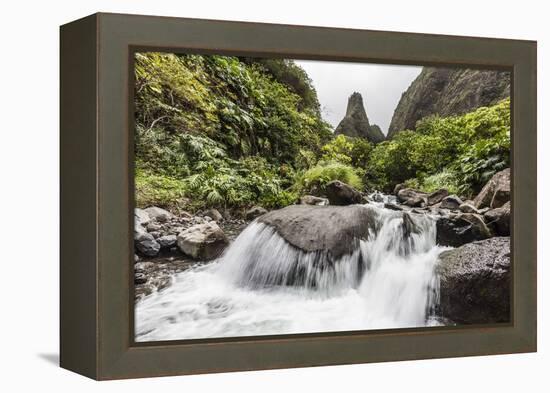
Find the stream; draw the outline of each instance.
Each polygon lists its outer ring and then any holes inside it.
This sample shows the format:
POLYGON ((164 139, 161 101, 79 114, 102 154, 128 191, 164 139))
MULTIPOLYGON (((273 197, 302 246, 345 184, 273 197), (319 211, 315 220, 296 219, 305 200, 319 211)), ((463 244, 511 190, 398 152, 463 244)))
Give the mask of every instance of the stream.
POLYGON ((435 218, 427 214, 408 214, 383 208, 388 197, 384 196, 379 202, 364 205, 365 209, 376 209, 378 229, 364 240, 359 240, 353 252, 334 261, 324 252, 306 252, 293 247, 268 225, 255 221, 245 228, 219 259, 207 264, 197 265, 174 275, 170 286, 145 298, 137 303, 135 313, 136 338, 137 342, 170 340, 268 335, 432 326, 442 324, 432 313, 438 301, 438 281, 434 269, 439 253, 448 248, 436 246, 435 218))

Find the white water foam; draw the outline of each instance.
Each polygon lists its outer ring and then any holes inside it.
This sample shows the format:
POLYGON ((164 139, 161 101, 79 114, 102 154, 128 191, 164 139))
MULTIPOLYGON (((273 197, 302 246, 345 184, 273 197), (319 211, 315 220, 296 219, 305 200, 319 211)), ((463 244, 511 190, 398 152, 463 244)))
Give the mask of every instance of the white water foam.
POLYGON ((174 276, 171 286, 140 301, 136 306, 136 341, 149 341, 341 331, 428 326, 436 323, 429 317, 437 300, 438 291, 434 268, 438 255, 444 249, 435 245, 435 219, 426 215, 412 216, 378 207, 364 206, 377 211, 380 227, 366 239, 359 240, 355 252, 333 261, 329 253, 301 251, 290 245, 270 227, 258 222, 251 223, 232 244, 220 259, 209 264, 189 269, 174 276))

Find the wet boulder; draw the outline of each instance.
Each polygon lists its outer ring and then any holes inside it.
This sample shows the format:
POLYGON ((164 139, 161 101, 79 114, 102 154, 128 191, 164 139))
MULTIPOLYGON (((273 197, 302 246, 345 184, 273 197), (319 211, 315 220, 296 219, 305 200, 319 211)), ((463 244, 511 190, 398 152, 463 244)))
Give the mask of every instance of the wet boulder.
POLYGON ((463 204, 463 202, 458 196, 454 195, 450 195, 445 197, 441 200, 441 203, 440 208, 444 209, 455 210, 459 209, 459 206, 463 204))
POLYGON ((252 220, 268 212, 265 208, 259 206, 255 206, 246 211, 245 216, 247 220, 252 220))
POLYGON ((479 240, 487 239, 493 235, 490 230, 486 225, 480 215, 467 213, 456 215, 450 215, 439 217, 436 223, 437 234, 436 239, 437 244, 443 246, 458 247, 464 244, 479 240))
POLYGON ((177 242, 177 236, 172 234, 168 234, 170 235, 165 235, 160 237, 156 239, 157 243, 160 245, 161 249, 170 249, 170 248, 175 246, 177 242))
POLYGON ((500 207, 510 200, 510 167, 495 174, 485 185, 478 195, 475 197, 474 202, 475 207, 479 209, 487 207, 494 208, 500 207))
POLYGON ((150 257, 156 256, 159 252, 161 247, 152 234, 148 233, 144 228, 137 224, 134 231, 134 240, 135 248, 143 255, 150 257))
POLYGON ((427 205, 427 194, 410 188, 404 188, 399 190, 397 194, 397 200, 401 203, 406 205, 410 207, 423 207, 427 205))
POLYGON ((436 269, 440 284, 440 301, 437 312, 443 317, 460 324, 482 324, 506 322, 510 322, 510 294, 511 290, 510 253, 510 237, 495 237, 490 239, 469 243, 458 248, 441 253, 436 269))
POLYGON ((466 213, 480 214, 479 210, 474 207, 473 204, 467 203, 462 203, 458 208, 461 212, 466 213))
POLYGON ((311 195, 305 195, 300 198, 300 204, 307 205, 316 205, 321 206, 328 205, 330 201, 326 198, 319 197, 311 195))
POLYGON ((229 243, 227 238, 222 230, 213 220, 202 224, 198 224, 188 228, 181 232, 177 237, 177 245, 183 253, 190 256, 195 259, 206 260, 210 260, 218 257, 229 243))
POLYGON ((354 204, 361 204, 363 199, 361 193, 351 186, 338 180, 334 180, 326 184, 325 189, 326 195, 329 201, 329 205, 335 205, 342 206, 354 204))
POLYGON ((431 206, 436 204, 440 202, 446 197, 449 195, 449 194, 448 190, 444 189, 439 189, 427 195, 427 204, 431 206))
POLYGON ((153 207, 146 208, 145 211, 151 219, 151 220, 155 220, 161 223, 167 222, 171 219, 175 217, 173 214, 166 210, 155 206, 151 206, 153 207))
POLYGON ((211 208, 205 212, 204 216, 210 217, 213 220, 218 222, 223 220, 223 216, 222 215, 217 209, 213 208, 211 208))
POLYGON ((501 236, 510 236, 510 219, 511 209, 510 202, 506 202, 504 205, 498 208, 489 210, 490 211, 485 212, 483 216, 488 227, 492 229, 495 233, 501 236))
POLYGON ((281 209, 272 211, 260 217, 258 221, 274 228, 277 233, 289 243, 298 249, 307 252, 323 251, 329 252, 332 257, 336 259, 355 250, 358 244, 359 239, 365 239, 377 229, 378 213, 374 209, 361 205, 339 206, 325 206, 293 205, 281 209))

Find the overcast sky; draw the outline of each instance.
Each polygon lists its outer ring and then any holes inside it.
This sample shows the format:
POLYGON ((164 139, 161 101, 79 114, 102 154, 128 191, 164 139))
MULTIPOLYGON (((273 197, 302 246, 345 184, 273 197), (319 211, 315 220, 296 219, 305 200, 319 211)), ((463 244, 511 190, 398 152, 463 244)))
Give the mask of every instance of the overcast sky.
POLYGON ((402 94, 421 71, 422 67, 338 62, 297 60, 296 62, 304 69, 312 80, 321 105, 323 118, 335 128, 345 114, 348 98, 355 91, 361 93, 370 124, 378 124, 386 135, 395 108, 402 94))

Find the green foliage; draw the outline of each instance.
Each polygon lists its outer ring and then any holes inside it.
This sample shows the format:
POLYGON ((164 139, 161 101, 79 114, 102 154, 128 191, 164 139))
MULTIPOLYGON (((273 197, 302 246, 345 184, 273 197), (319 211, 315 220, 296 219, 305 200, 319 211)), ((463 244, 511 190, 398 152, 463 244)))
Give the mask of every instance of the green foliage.
POLYGON ((299 156, 303 156, 302 169, 308 168, 316 162, 321 146, 331 138, 330 126, 320 117, 317 96, 305 71, 290 60, 239 59, 235 57, 217 56, 181 55, 158 53, 137 53, 135 59, 135 101, 136 123, 135 154, 139 205, 156 203, 167 207, 169 197, 180 199, 184 193, 194 205, 190 208, 198 208, 202 206, 239 207, 260 203, 267 207, 279 207, 294 202, 298 195, 285 189, 291 186, 299 156), (152 179, 145 179, 145 173, 152 179))
POLYGON ((421 179, 416 178, 405 181, 405 185, 410 188, 418 189, 430 193, 442 188, 447 189, 452 194, 460 194, 461 192, 458 176, 456 172, 447 169, 441 172, 431 175, 421 179))
POLYGON ((187 201, 185 197, 186 191, 184 181, 163 175, 159 175, 145 170, 137 169, 135 176, 135 189, 136 207, 158 206, 175 211, 186 208, 187 201))
POLYGON ((339 180, 350 185, 359 190, 362 190, 363 186, 361 179, 356 170, 352 167, 335 161, 325 162, 321 161, 315 166, 309 169, 304 173, 298 175, 294 187, 294 189, 300 193, 308 193, 317 194, 322 193, 325 185, 331 181, 335 180, 339 180))
POLYGON ((505 100, 491 107, 483 107, 464 115, 445 118, 430 117, 418 122, 416 131, 402 131, 394 138, 376 145, 370 155, 366 170, 367 182, 375 187, 389 191, 397 184, 410 179, 417 179, 421 188, 429 185, 448 182, 462 195, 469 195, 479 191, 482 186, 495 172, 509 166, 510 130, 510 100, 505 100))
POLYGON ((336 161, 347 165, 351 165, 357 168, 363 168, 367 165, 370 154, 373 149, 373 145, 368 140, 361 138, 352 138, 341 134, 325 145, 321 149, 322 155, 320 160, 327 161, 336 161))

